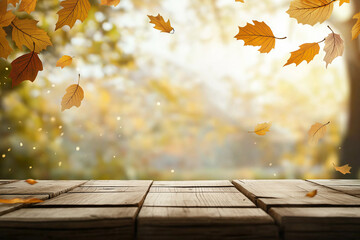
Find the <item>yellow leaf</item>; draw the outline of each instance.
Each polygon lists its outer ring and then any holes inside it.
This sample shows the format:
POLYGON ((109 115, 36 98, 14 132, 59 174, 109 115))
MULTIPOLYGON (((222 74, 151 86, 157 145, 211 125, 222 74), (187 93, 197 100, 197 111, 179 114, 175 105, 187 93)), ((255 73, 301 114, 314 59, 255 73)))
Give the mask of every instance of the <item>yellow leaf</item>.
POLYGON ((56 67, 59 67, 63 68, 70 65, 72 62, 72 57, 67 55, 62 56, 58 61, 57 60, 56 67))
POLYGON ((328 35, 325 40, 325 45, 324 50, 326 53, 324 60, 326 63, 326 68, 336 57, 341 56, 342 56, 344 51, 344 42, 341 38, 339 34, 335 34, 334 32, 328 35))
POLYGON ((337 167, 333 164, 336 171, 337 171, 345 175, 345 174, 350 173, 348 174, 352 173, 350 171, 352 167, 347 164, 339 167, 337 167))
POLYGON ((0 27, 5 27, 11 24, 12 21, 14 20, 15 16, 12 12, 13 11, 7 11, 5 14, 1 15, 0 16, 0 27))
POLYGON ((114 6, 114 7, 118 5, 120 2, 120 0, 101 0, 101 4, 100 2, 101 5, 114 6))
MULTIPOLYGON (((274 36, 274 35, 270 27, 263 22, 259 22, 254 20, 253 23, 255 24, 253 25, 249 23, 244 27, 239 27, 239 33, 234 37, 238 40, 243 40, 245 44, 243 45, 260 46, 262 47, 258 50, 262 53, 266 53, 270 52, 274 47, 275 49, 275 39, 279 39, 274 36)), ((281 38, 284 39, 286 38, 281 38)))
POLYGON ((236 0, 234 1, 244 3, 244 0, 236 0))
POLYGON ((339 4, 340 6, 344 3, 350 3, 350 0, 340 0, 339 4))
POLYGON ((91 6, 88 0, 65 0, 60 3, 60 4, 63 8, 56 13, 60 16, 59 17, 58 21, 57 21, 55 30, 56 30, 66 25, 67 25, 71 28, 72 28, 77 20, 79 20, 83 22, 87 17, 88 16, 88 12, 91 6))
POLYGON ((333 10, 333 4, 334 0, 294 0, 290 3, 290 7, 287 11, 290 17, 297 19, 298 23, 313 25, 317 23, 321 23, 328 19, 331 15, 333 10))
POLYGON ((307 197, 313 198, 316 194, 317 196, 317 190, 314 190, 309 192, 306 194, 306 198, 307 197))
POLYGON ((254 130, 255 131, 249 131, 249 133, 256 133, 258 135, 266 135, 267 132, 270 131, 271 123, 263 123, 261 124, 257 124, 257 125, 254 130))
POLYGON ((352 40, 356 39, 359 36, 360 32, 360 12, 356 14, 353 17, 353 19, 357 19, 357 21, 353 27, 352 30, 352 40))
POLYGON ((33 185, 39 182, 35 181, 37 180, 32 179, 28 179, 24 181, 28 183, 32 185, 33 185))
POLYGON ((12 35, 12 39, 16 44, 18 48, 22 49, 22 45, 25 45, 28 49, 33 50, 35 43, 35 52, 39 53, 42 50, 47 48, 47 46, 51 46, 52 44, 49 37, 45 31, 37 27, 36 24, 39 22, 31 19, 21 19, 15 18, 11 24, 13 26, 12 35))
POLYGON ((37 2, 37 0, 21 0, 21 1, 18 11, 24 11, 30 14, 33 10, 34 12, 37 2))
POLYGON ((148 16, 150 20, 150 24, 151 23, 155 24, 154 28, 161 31, 161 32, 174 33, 174 30, 171 25, 169 19, 166 23, 163 18, 159 13, 157 16, 153 16, 149 15, 148 16))
POLYGON ((291 53, 291 55, 287 62, 284 66, 294 63, 295 63, 297 67, 301 62, 305 60, 308 64, 312 59, 313 61, 314 56, 318 54, 320 49, 319 44, 317 43, 305 43, 307 44, 303 44, 299 47, 300 49, 291 53))
POLYGON ((0 199, 0 203, 8 204, 25 203, 39 203, 44 201, 36 198, 20 199, 22 198, 14 198, 12 199, 0 199))
MULTIPOLYGON (((74 84, 69 86, 66 90, 66 92, 62 99, 61 105, 62 107, 62 111, 66 110, 64 109, 69 109, 74 106, 79 107, 81 104, 82 99, 83 101, 84 96, 84 92, 80 85, 79 84, 74 84)), ((79 81, 80 79, 80 74, 79 76, 79 81)))
POLYGON ((6 38, 6 33, 1 27, 0 30, 0 57, 5 58, 5 59, 9 56, 12 51, 12 49, 9 44, 6 38))
POLYGON ((309 143, 313 143, 314 144, 318 143, 319 140, 325 136, 327 128, 326 126, 331 123, 329 122, 325 124, 317 123, 313 124, 309 130, 308 133, 309 139, 309 143))

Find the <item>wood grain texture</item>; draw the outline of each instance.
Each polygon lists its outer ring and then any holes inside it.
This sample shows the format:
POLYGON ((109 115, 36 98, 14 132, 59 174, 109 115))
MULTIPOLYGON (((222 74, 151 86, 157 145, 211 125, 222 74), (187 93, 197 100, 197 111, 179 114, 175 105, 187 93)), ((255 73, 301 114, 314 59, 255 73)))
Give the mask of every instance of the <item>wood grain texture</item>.
POLYGON ((48 194, 50 198, 70 190, 86 182, 82 180, 38 180, 37 179, 38 183, 31 185, 22 180, 16 182, 0 185, 0 194, 27 195, 37 195, 48 194))
POLYGON ((307 180, 307 181, 315 183, 332 189, 342 192, 352 195, 360 195, 360 179, 338 179, 334 180, 326 179, 321 179, 317 180, 307 180))
POLYGON ((116 187, 114 186, 129 187, 150 187, 150 186, 153 181, 151 180, 91 180, 82 185, 83 186, 111 186, 116 187))
POLYGON ((229 180, 196 180, 194 181, 154 181, 152 185, 154 187, 166 186, 167 187, 233 187, 233 186, 229 180))
POLYGON ((150 188, 146 187, 126 187, 114 186, 116 187, 110 186, 82 186, 75 188, 72 190, 68 192, 71 193, 107 193, 126 192, 142 192, 145 194, 148 190, 150 188))
POLYGON ((278 232, 272 218, 260 209, 256 208, 183 208, 159 207, 143 207, 140 212, 138 218, 138 239, 185 239, 183 238, 195 239, 278 239, 278 232))
POLYGON ((18 180, 3 179, 2 179, 0 179, 0 185, 3 184, 5 184, 18 181, 18 180))
MULTIPOLYGON (((19 203, 15 204, 6 204, 0 203, 0 216, 2 215, 18 209, 27 205, 28 206, 30 205, 28 204, 19 203)), ((0 195, 0 198, 3 199, 23 198, 37 198, 43 200, 45 200, 49 198, 48 195, 0 195)))
POLYGON ((211 193, 211 192, 216 193, 238 193, 239 191, 234 187, 151 187, 149 191, 149 192, 160 193, 208 193, 206 192, 211 193))
POLYGON ((249 199, 239 192, 235 193, 218 193, 214 192, 196 193, 159 193, 152 192, 148 193, 143 206, 162 207, 256 207, 249 199))

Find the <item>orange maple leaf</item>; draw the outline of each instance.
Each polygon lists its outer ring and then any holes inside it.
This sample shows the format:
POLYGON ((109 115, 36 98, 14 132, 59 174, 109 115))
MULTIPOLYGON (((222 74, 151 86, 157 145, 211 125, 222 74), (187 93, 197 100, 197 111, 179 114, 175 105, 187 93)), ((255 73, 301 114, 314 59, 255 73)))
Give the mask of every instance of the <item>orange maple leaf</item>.
POLYGON ((15 16, 12 12, 12 11, 8 10, 10 11, 8 11, 4 14, 0 15, 0 27, 5 27, 11 24, 12 21, 14 20, 15 16))
POLYGON ((101 5, 114 6, 114 7, 118 5, 120 2, 120 0, 101 0, 101 4, 100 2, 101 5))
POLYGON ((56 30, 66 25, 67 25, 71 28, 72 28, 77 20, 83 21, 87 18, 89 9, 91 8, 91 6, 88 0, 65 0, 60 3, 60 4, 63 8, 56 13, 60 16, 56 24, 56 26, 55 30, 56 30))
POLYGON ((161 31, 161 32, 174 33, 174 30, 170 23, 170 21, 169 19, 166 23, 163 18, 159 13, 157 16, 153 16, 149 15, 148 16, 150 20, 150 24, 151 23, 155 24, 154 28, 161 31))
POLYGON ((24 11, 30 14, 31 12, 35 10, 37 2, 37 0, 21 0, 21 2, 19 6, 19 11, 24 11))
POLYGON ((74 106, 79 107, 81 104, 82 99, 83 101, 84 96, 84 92, 80 85, 79 86, 80 77, 80 73, 79 75, 78 82, 79 83, 70 85, 66 90, 66 92, 62 99, 61 105, 62 107, 62 111, 69 109, 74 106))
POLYGON ((73 59, 71 56, 65 55, 63 56, 57 61, 56 66, 56 67, 60 67, 63 68, 70 65, 72 63, 72 59, 73 59))
POLYGON ((319 53, 320 49, 319 45, 316 41, 316 43, 309 43, 303 44, 299 47, 300 49, 291 53, 291 55, 287 62, 284 66, 291 65, 289 64, 295 63, 297 67, 302 61, 307 61, 307 63, 308 63, 313 60, 314 57, 319 53))
POLYGON ((309 192, 304 196, 312 198, 316 195, 317 195, 317 190, 314 190, 309 192))
POLYGON ((345 175, 345 174, 350 173, 348 174, 352 173, 350 171, 352 167, 347 164, 346 164, 342 166, 336 167, 334 163, 333 164, 333 165, 336 171, 337 171, 345 175))
POLYGON ((27 182, 29 184, 33 185, 39 182, 35 181, 37 180, 32 179, 28 179, 24 181, 27 182))
POLYGON ((6 33, 1 27, 0 30, 0 57, 5 58, 5 59, 9 56, 12 51, 12 49, 9 44, 6 38, 6 33))

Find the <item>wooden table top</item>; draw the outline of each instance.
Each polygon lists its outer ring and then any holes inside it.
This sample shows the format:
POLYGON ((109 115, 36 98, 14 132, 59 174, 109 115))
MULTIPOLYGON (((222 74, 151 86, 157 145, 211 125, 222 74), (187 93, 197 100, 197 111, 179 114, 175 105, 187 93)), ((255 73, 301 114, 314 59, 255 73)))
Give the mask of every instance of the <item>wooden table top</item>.
POLYGON ((0 199, 25 198, 36 198, 45 200, 41 203, 29 204, 0 204, 0 239, 84 239, 88 240, 97 239, 246 239, 282 239, 287 240, 304 239, 308 240, 331 239, 360 239, 360 179, 350 180, 239 180, 169 181, 133 180, 40 180, 32 186, 23 180, 0 180, 0 199), (313 197, 306 197, 307 193, 316 189, 318 194, 313 197))

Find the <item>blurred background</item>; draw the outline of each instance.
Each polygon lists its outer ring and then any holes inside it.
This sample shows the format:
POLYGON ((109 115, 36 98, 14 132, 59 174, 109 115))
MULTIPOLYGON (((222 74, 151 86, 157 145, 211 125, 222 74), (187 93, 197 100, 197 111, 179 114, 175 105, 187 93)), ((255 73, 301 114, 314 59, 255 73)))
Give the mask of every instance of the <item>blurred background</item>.
POLYGON ((350 18, 360 9, 358 0, 340 7, 336 1, 331 20, 313 27, 299 24, 286 13, 291 0, 247 1, 241 3, 229 0, 122 0, 117 7, 99 6, 98 1, 91 1, 92 7, 85 22, 78 22, 71 30, 67 27, 54 32, 60 6, 57 0, 39 1, 32 17, 39 21, 38 26, 47 31, 54 45, 39 54, 44 66, 34 83, 27 81, 11 89, 11 80, 7 78, 12 60, 24 53, 12 46, 15 50, 7 60, 0 59, 0 178, 71 179, 160 179, 165 180, 196 179, 273 178, 337 178, 333 165, 350 163, 353 174, 339 177, 358 177, 360 136, 360 62, 359 39, 351 41, 351 28, 355 21, 350 18), (325 69, 323 42, 319 53, 310 64, 283 66, 300 44, 322 41, 329 33, 328 24, 345 40, 346 55, 337 59, 325 69), (265 21, 277 37, 287 36, 287 40, 277 40, 275 49, 268 54, 260 54, 255 47, 247 46, 234 38, 239 27, 253 20, 265 21), (76 83, 78 73, 82 74, 80 84, 85 92, 85 97, 80 107, 61 112, 60 102, 67 86, 76 83), (315 147, 308 144, 307 130, 316 122, 325 123, 331 121, 326 136, 315 147), (161 33, 150 24, 147 16, 159 13, 175 28, 175 34, 161 33), (265 137, 249 133, 259 123, 272 122, 271 130, 265 137), (62 54, 75 57, 71 66, 63 69, 54 66, 62 54))

